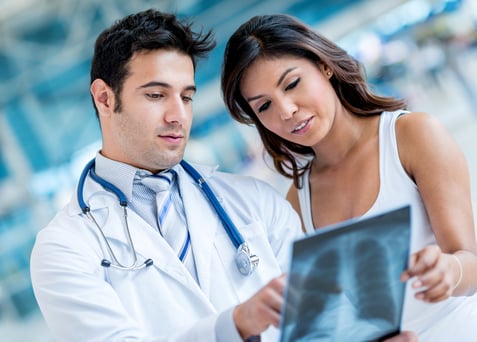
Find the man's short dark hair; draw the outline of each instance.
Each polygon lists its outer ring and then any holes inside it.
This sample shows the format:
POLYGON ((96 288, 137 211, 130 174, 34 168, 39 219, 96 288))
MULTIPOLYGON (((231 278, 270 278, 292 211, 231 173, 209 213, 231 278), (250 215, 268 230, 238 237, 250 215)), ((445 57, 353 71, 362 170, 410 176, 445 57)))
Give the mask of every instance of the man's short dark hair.
MULTIPOLYGON (((157 10, 150 9, 126 17, 118 21, 101 33, 96 40, 90 73, 91 83, 96 79, 102 79, 113 91, 117 99, 115 111, 120 111, 121 104, 119 99, 124 81, 128 74, 128 63, 133 55, 138 52, 161 49, 168 49, 181 52, 191 57, 195 69, 197 59, 206 56, 208 52, 216 46, 212 31, 202 32, 195 32, 191 29, 193 23, 185 20, 179 20, 174 14, 164 13, 157 10)), ((97 115, 97 109, 93 101, 97 115)))

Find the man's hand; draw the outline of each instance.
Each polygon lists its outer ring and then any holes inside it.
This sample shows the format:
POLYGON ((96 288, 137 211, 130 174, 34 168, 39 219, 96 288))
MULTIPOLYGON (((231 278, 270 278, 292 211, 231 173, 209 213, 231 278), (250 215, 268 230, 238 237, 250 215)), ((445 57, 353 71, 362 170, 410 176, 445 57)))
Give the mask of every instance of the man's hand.
POLYGON ((283 292, 286 279, 285 274, 273 279, 264 287, 248 300, 236 307, 233 313, 233 318, 238 331, 244 340, 255 335, 259 335, 271 325, 278 327, 280 320, 280 313, 283 302, 283 292))

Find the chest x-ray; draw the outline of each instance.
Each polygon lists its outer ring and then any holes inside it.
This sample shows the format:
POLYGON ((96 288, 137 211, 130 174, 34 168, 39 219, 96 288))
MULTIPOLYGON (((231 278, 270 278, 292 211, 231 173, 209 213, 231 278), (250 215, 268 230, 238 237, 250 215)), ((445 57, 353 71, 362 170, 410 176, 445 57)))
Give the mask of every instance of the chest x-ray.
POLYGON ((285 296, 285 304, 282 315, 281 328, 281 341, 355 341, 378 341, 399 332, 404 298, 405 284, 400 281, 400 275, 407 267, 410 243, 410 208, 406 206, 374 217, 360 220, 352 220, 323 229, 294 243, 291 264, 285 296))

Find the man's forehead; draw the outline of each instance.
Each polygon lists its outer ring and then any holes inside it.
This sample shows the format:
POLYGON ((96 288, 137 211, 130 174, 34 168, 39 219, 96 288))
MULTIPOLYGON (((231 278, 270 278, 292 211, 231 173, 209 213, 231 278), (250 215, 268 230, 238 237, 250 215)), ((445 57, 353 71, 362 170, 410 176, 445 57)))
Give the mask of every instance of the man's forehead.
POLYGON ((127 78, 134 83, 139 82, 138 86, 146 85, 151 86, 179 86, 183 88, 188 88, 195 87, 194 76, 195 72, 191 57, 175 50, 169 50, 159 49, 148 51, 135 53, 128 64, 128 74, 127 78))

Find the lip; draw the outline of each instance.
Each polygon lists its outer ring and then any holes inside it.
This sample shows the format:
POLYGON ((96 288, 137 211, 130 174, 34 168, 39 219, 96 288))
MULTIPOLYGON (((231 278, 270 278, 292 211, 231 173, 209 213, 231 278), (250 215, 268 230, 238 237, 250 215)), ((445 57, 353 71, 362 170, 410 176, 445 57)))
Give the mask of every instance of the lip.
POLYGON ((179 143, 183 141, 184 137, 182 134, 172 133, 165 133, 167 134, 162 134, 158 135, 158 137, 167 141, 175 144, 179 143))
POLYGON ((292 129, 291 133, 294 134, 303 134, 307 132, 311 125, 311 121, 313 120, 313 116, 305 120, 301 121, 292 129))

